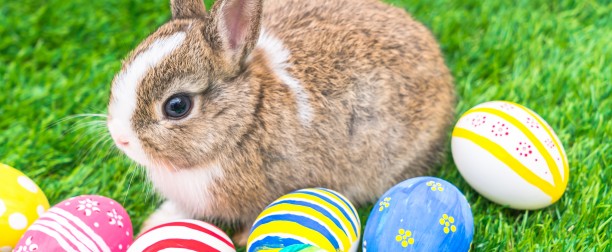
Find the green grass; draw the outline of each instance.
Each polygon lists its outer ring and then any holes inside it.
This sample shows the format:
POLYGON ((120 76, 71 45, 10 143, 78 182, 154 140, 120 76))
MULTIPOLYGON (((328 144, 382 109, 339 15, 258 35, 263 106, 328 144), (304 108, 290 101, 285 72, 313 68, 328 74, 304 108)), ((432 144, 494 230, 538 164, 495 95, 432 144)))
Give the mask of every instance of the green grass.
MULTIPOLYGON (((438 38, 455 77, 460 100, 458 114, 481 102, 492 100, 508 100, 517 102, 535 110, 554 128, 565 147, 570 165, 570 181, 564 197, 553 206, 537 211, 517 211, 504 208, 487 201, 470 188, 457 172, 450 156, 437 175, 457 185, 466 195, 473 208, 475 224, 474 251, 610 251, 612 246, 612 57, 612 3, 606 0, 560 1, 530 0, 503 1, 451 0, 395 0, 389 2, 403 7, 428 26, 438 38)), ((0 161, 22 170, 43 188, 52 204, 78 194, 99 194, 116 199, 126 207, 137 227, 159 202, 139 171, 106 143, 98 142, 99 134, 105 133, 103 125, 87 118, 54 123, 71 115, 85 113, 105 113, 110 80, 120 66, 120 60, 146 36, 169 18, 168 0, 137 1, 117 0, 96 1, 86 0, 4 1, 0 6, 0 161)), ((360 209, 364 223, 369 209, 360 209)))

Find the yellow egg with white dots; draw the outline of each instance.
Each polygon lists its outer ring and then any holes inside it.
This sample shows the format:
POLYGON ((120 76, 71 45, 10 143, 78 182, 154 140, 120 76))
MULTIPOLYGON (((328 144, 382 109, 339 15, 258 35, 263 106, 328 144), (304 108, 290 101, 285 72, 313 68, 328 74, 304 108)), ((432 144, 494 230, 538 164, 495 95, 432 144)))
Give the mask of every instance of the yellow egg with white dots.
POLYGON ((13 246, 15 246, 28 227, 46 211, 49 207, 48 201, 43 191, 29 178, 21 172, 7 165, 0 163, 0 234, 0 252, 11 251, 13 246))

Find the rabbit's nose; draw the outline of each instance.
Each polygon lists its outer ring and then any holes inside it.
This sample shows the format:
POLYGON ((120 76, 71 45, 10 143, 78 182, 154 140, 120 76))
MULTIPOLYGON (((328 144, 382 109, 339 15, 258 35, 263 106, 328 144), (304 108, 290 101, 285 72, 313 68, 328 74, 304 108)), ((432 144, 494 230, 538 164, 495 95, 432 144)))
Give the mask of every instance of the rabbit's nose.
POLYGON ((123 147, 127 147, 129 144, 129 139, 124 133, 118 132, 118 131, 115 124, 109 123, 108 126, 109 132, 112 138, 118 146, 123 147))
POLYGON ((127 138, 118 137, 116 140, 117 144, 121 146, 126 147, 129 145, 129 140, 125 139, 127 138))

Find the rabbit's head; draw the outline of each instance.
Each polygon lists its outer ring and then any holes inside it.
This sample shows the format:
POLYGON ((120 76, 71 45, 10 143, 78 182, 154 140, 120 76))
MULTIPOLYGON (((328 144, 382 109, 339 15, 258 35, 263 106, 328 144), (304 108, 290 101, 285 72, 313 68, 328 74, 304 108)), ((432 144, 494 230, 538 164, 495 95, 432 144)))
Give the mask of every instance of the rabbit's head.
POLYGON ((248 58, 259 37, 262 6, 262 0, 229 0, 217 1, 209 14, 201 0, 171 0, 172 19, 143 41, 128 57, 113 81, 108 108, 108 129, 117 146, 131 158, 142 165, 178 170, 194 168, 212 161, 218 154, 240 145, 241 137, 245 136, 256 121, 254 113, 258 104, 258 90, 252 89, 248 58))

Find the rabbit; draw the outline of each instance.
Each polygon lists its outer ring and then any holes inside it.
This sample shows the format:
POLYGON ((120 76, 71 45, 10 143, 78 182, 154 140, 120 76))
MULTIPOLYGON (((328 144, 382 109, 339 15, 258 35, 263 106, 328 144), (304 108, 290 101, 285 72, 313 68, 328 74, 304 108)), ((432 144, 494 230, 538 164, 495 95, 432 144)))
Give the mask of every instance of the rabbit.
POLYGON ((130 158, 145 168, 148 179, 165 201, 142 225, 143 231, 161 223, 184 218, 211 220, 234 226, 237 231, 233 238, 238 245, 245 245, 251 225, 267 205, 282 195, 301 188, 321 187, 338 191, 358 206, 374 201, 393 185, 408 178, 429 174, 443 160, 449 127, 453 120, 456 100, 453 79, 436 40, 426 27, 413 19, 406 11, 375 0, 218 0, 208 12, 201 0, 171 0, 172 18, 153 33, 131 52, 112 81, 108 109, 107 128, 116 146, 130 158))

